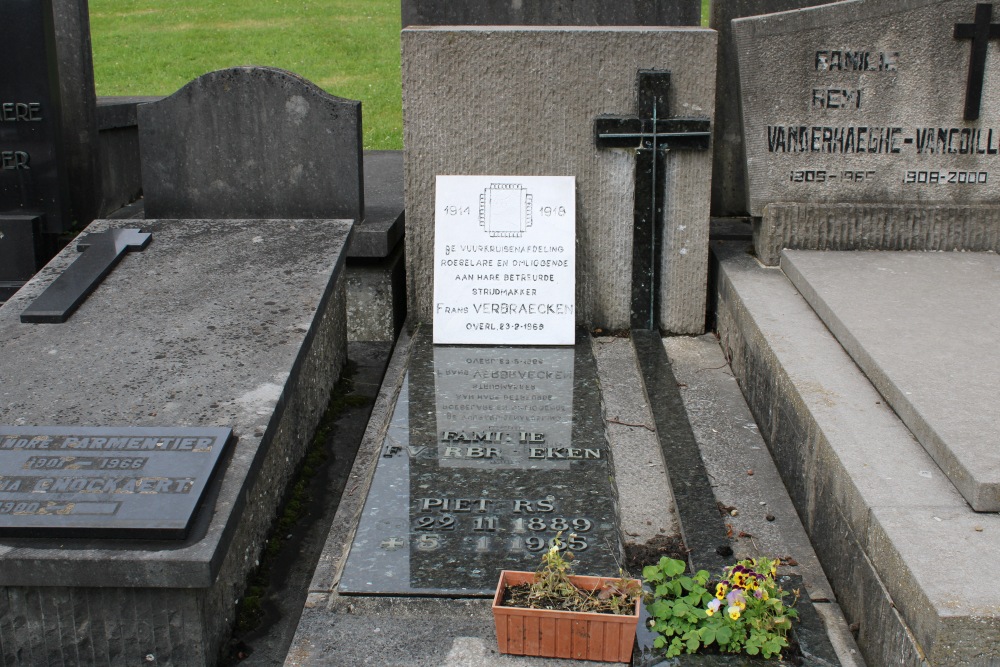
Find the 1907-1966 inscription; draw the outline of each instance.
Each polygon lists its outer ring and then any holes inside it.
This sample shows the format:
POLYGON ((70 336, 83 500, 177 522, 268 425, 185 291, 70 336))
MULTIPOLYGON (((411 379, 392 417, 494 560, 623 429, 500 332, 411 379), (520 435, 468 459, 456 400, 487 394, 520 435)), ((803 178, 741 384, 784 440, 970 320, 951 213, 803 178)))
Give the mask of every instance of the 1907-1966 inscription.
POLYGON ((232 434, 229 428, 114 428, 18 427, 0 426, 0 536, 148 538, 181 539, 187 534, 195 513, 232 434))

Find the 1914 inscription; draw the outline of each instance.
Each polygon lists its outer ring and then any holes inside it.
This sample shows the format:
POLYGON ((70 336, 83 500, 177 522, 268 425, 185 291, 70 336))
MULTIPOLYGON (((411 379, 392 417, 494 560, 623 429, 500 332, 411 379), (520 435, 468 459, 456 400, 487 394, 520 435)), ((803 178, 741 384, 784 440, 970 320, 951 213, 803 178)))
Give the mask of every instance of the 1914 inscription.
POLYGON ((1000 192, 994 161, 1000 153, 1000 109, 990 107, 992 73, 1000 64, 1000 25, 991 24, 991 4, 950 1, 916 8, 826 7, 807 10, 809 20, 790 14, 737 20, 733 27, 739 43, 751 215, 760 216, 766 203, 786 201, 863 201, 908 200, 951 202, 994 201, 1000 192), (769 53, 772 61, 787 64, 775 69, 757 67, 754 54, 769 53), (898 35, 915 35, 913 40, 902 44, 898 35))
POLYGON ((191 522, 231 436, 230 428, 114 428, 18 427, 0 426, 0 536, 183 539, 190 528, 191 522))

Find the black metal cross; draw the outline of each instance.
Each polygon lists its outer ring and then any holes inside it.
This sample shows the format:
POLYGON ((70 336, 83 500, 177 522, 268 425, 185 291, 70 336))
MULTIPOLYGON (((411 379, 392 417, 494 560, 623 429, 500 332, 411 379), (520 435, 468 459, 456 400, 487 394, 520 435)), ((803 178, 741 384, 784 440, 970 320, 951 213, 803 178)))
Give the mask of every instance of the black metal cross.
POLYGON ((600 116, 595 119, 595 141, 598 148, 630 148, 636 151, 633 248, 631 327, 639 329, 656 329, 659 306, 659 269, 662 252, 662 226, 664 203, 660 195, 664 192, 665 155, 670 149, 709 150, 711 134, 710 118, 668 117, 668 94, 670 86, 670 71, 639 70, 637 76, 637 93, 636 114, 629 116, 600 116))
POLYGON ((138 229, 112 229, 89 234, 79 241, 77 248, 82 254, 59 275, 22 313, 20 319, 22 323, 64 323, 112 270, 127 251, 143 250, 151 240, 151 233, 143 233, 138 229))
POLYGON ((989 40, 1000 39, 1000 24, 991 23, 993 3, 977 3, 974 23, 964 23, 956 24, 954 28, 954 39, 972 39, 967 84, 964 119, 971 121, 979 118, 989 40))

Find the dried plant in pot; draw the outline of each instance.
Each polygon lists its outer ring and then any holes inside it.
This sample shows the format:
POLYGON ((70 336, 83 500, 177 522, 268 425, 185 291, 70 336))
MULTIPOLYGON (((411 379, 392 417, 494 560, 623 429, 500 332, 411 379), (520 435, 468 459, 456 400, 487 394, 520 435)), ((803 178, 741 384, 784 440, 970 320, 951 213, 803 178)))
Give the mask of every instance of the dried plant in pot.
POLYGON ((554 544, 542 557, 542 563, 536 572, 502 571, 492 606, 500 652, 507 654, 614 662, 629 662, 632 654, 641 601, 641 581, 619 577, 572 576, 570 569, 571 552, 564 557, 560 550, 561 544, 557 536, 554 544))

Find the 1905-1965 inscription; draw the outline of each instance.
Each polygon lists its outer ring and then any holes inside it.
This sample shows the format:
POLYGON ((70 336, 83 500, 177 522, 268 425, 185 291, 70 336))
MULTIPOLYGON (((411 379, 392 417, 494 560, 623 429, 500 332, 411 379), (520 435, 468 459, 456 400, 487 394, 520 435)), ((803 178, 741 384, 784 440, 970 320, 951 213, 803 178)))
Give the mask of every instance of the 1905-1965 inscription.
POLYGON ((0 536, 183 539, 232 435, 229 428, 81 427, 20 427, 0 426, 0 536))

